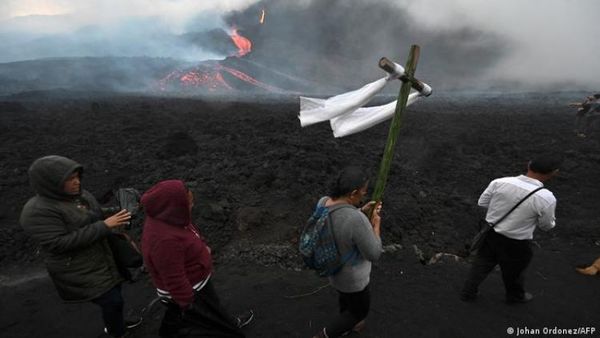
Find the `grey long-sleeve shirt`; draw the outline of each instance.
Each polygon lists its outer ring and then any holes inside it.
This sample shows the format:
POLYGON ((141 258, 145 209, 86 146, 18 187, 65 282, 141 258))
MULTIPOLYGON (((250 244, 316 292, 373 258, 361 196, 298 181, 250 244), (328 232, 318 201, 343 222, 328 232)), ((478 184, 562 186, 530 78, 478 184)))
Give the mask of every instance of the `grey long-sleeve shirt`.
POLYGON ((369 284, 372 261, 378 260, 383 250, 382 247, 381 239, 374 234, 372 226, 363 212, 356 208, 343 207, 336 210, 332 207, 335 211, 331 212, 331 222, 333 229, 337 247, 343 257, 356 247, 359 255, 345 264, 339 273, 329 277, 331 285, 340 291, 348 293, 361 291, 369 284))

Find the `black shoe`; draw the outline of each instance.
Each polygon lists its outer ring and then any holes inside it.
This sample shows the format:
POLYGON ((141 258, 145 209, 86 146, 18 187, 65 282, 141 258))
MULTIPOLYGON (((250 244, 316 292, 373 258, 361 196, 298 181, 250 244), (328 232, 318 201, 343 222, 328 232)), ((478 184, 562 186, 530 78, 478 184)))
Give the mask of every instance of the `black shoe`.
POLYGON ((238 328, 242 328, 246 326, 253 320, 254 314, 252 310, 250 310, 236 317, 237 325, 238 328))
POLYGON ((125 323, 126 329, 132 329, 140 325, 141 325, 143 318, 141 317, 132 317, 127 319, 126 318, 125 323))
POLYGON ((527 292, 525 292, 522 297, 511 297, 507 296, 506 301, 507 303, 511 304, 522 303, 526 303, 530 302, 533 298, 533 296, 531 293, 527 292))
MULTIPOLYGON (((130 330, 137 327, 137 326, 141 325, 143 319, 141 318, 143 317, 132 317, 130 318, 125 320, 125 326, 126 330, 130 330)), ((104 329, 104 333, 108 333, 108 331, 106 327, 104 329)))
POLYGON ((126 320, 125 319, 125 323, 126 329, 132 329, 142 324, 143 318, 141 317, 133 317, 126 320))

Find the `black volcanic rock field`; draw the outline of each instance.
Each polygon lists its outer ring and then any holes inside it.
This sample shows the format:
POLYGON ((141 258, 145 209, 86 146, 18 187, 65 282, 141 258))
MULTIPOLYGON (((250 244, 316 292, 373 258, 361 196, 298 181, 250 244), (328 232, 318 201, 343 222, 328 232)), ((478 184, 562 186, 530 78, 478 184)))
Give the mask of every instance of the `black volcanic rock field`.
MULTIPOLYGON (((19 284, 14 279, 30 271, 41 271, 43 255, 16 222, 21 208, 32 193, 28 185, 27 168, 35 158, 54 153, 72 158, 85 166, 84 186, 102 202, 111 204, 111 191, 120 187, 134 187, 142 192, 159 180, 177 178, 190 182, 198 198, 193 217, 214 249, 222 295, 233 306, 253 306, 257 312, 256 324, 247 331, 250 337, 308 337, 328 312, 334 311, 335 297, 330 288, 319 295, 294 298, 281 297, 308 292, 325 283, 303 268, 296 251, 297 234, 318 198, 328 192, 328 187, 338 170, 348 164, 363 164, 375 178, 387 136, 388 122, 347 138, 335 139, 326 123, 301 129, 297 117, 299 106, 297 96, 206 97, 172 98, 120 95, 70 96, 68 91, 48 95, 38 93, 3 98, 0 105, 0 288, 3 299, 0 327, 12 337, 39 336, 89 336, 99 329, 99 313, 92 305, 62 306, 46 278, 19 284), (56 316, 84 319, 93 324, 61 323, 56 316), (285 316, 276 310, 286 306, 292 315, 285 316), (8 314, 6 304, 15 308, 8 314)), ((588 263, 600 254, 600 217, 598 211, 600 187, 600 126, 596 125, 586 138, 575 137, 573 130, 574 113, 565 103, 582 98, 586 93, 463 95, 438 93, 407 110, 384 198, 382 236, 388 251, 375 267, 373 280, 374 298, 370 323, 363 337, 433 336, 446 337, 505 336, 508 325, 598 325, 598 279, 575 275, 574 265, 588 263), (466 270, 466 246, 483 211, 477 207, 477 198, 492 178, 523 173, 528 159, 541 151, 554 151, 565 158, 560 176, 547 184, 558 200, 556 229, 548 233, 536 232, 536 256, 529 273, 536 301, 515 310, 501 303, 502 294, 499 273, 493 273, 483 287, 483 310, 459 302, 456 294, 466 270), (476 318, 472 326, 452 324, 476 318)), ((152 289, 147 279, 125 288, 129 304, 144 304, 152 298, 152 289)), ((134 337, 152 337, 158 324, 150 319, 134 337)))

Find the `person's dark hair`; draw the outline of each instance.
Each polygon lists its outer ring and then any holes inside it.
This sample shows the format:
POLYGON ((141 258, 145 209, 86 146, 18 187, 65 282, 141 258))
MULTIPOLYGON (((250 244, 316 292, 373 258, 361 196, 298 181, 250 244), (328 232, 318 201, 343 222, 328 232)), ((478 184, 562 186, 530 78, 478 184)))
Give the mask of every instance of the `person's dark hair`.
POLYGON ((555 170, 559 169, 561 162, 562 164, 562 159, 557 156, 547 155, 543 155, 537 157, 529 162, 529 169, 534 172, 541 174, 550 174, 555 170))
POLYGON ((352 191, 360 189, 368 183, 369 179, 362 168, 355 166, 350 166, 342 169, 333 185, 330 193, 330 197, 334 198, 338 198, 346 195, 351 193, 352 191))

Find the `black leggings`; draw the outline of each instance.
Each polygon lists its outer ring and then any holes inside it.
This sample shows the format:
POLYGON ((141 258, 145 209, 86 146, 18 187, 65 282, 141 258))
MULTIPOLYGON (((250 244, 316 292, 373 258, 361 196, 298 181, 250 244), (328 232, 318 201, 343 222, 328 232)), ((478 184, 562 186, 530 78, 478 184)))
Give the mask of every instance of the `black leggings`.
POLYGON ((339 303, 340 313, 326 327, 326 333, 328 337, 337 337, 351 330, 354 326, 367 317, 370 307, 370 299, 369 284, 362 291, 351 293, 338 292, 339 294, 339 303))
POLYGON ((126 330, 123 315, 124 302, 121 293, 121 284, 119 284, 92 301, 94 303, 101 307, 104 324, 109 334, 114 337, 120 337, 124 336, 126 330))

